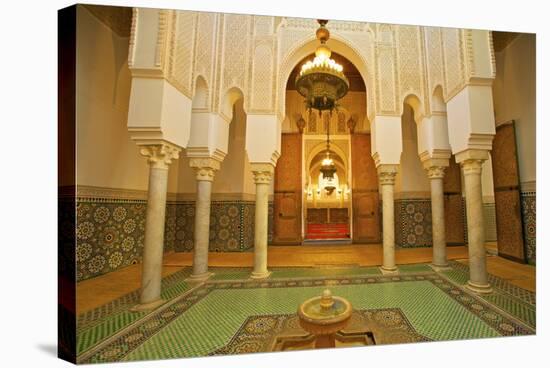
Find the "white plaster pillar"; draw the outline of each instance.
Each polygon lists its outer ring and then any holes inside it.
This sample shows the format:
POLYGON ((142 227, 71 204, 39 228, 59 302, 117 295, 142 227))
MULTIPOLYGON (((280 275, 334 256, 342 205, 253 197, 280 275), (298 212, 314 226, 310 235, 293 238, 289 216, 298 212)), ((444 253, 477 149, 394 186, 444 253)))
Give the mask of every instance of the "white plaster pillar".
POLYGON ((157 144, 147 144, 141 146, 140 153, 148 158, 148 162, 150 166, 145 232, 142 268, 142 277, 140 303, 132 309, 139 311, 153 309, 164 303, 160 296, 161 292, 162 266, 163 255, 165 219, 167 188, 168 172, 169 165, 173 159, 177 159, 179 155, 180 147, 164 142, 157 144))
POLYGON ((194 249, 193 258, 193 270, 191 278, 201 281, 209 278, 212 274, 208 272, 208 260, 209 244, 210 222, 211 196, 212 183, 214 179, 215 171, 219 170, 220 166, 220 162, 212 158, 190 158, 190 166, 195 169, 197 184, 197 195, 195 205, 194 249))
POLYGON ((270 185, 274 171, 273 165, 269 164, 256 164, 251 164, 256 188, 254 243, 254 269, 250 277, 257 279, 267 278, 270 274, 267 268, 267 252, 268 230, 268 200, 270 185))
POLYGON ((383 207, 382 211, 383 219, 383 262, 381 268, 382 272, 387 273, 392 273, 397 271, 397 268, 395 264, 395 234, 394 211, 394 191, 395 177, 397 173, 398 165, 383 164, 378 167, 378 176, 379 182, 382 188, 382 197, 383 207))
POLYGON ((433 246, 433 256, 432 265, 436 268, 444 268, 448 266, 446 250, 445 225, 444 196, 444 185, 443 181, 446 167, 448 166, 448 160, 445 160, 447 164, 443 165, 439 164, 433 160, 424 161, 424 166, 430 179, 431 193, 432 232, 433 246))
POLYGON ((473 291, 480 293, 488 293, 492 292, 492 288, 488 281, 486 262, 485 238, 481 179, 482 164, 488 157, 488 151, 484 150, 470 149, 459 153, 455 156, 463 170, 466 200, 468 239, 470 278, 466 287, 473 291))

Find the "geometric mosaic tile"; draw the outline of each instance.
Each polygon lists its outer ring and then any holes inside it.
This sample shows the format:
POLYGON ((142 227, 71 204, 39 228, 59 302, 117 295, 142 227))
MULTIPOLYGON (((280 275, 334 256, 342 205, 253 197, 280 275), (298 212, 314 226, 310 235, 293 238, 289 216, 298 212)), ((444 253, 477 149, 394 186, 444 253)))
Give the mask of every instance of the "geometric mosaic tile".
MULTIPOLYGON (((416 332, 430 340, 444 340, 532 334, 529 312, 518 309, 518 320, 510 318, 501 309, 453 284, 434 272, 425 272, 425 267, 416 275, 410 267, 404 274, 389 276, 361 274, 350 276, 349 268, 346 275, 326 275, 320 278, 272 278, 265 280, 234 281, 221 279, 210 281, 169 305, 154 312, 122 332, 120 336, 106 344, 101 344, 79 356, 78 361, 84 363, 129 360, 160 359, 208 355, 228 344, 248 318, 259 315, 295 314, 300 302, 310 297, 319 295, 327 286, 337 295, 347 298, 356 310, 372 310, 388 308, 398 308, 416 332)), ((503 306, 503 300, 494 302, 503 306)), ((510 313, 514 315, 513 308, 509 307, 510 313)))
MULTIPOLYGON (((510 283, 503 279, 492 274, 488 274, 488 281, 493 287, 493 288, 518 299, 533 306, 536 305, 536 293, 519 287, 510 283)), ((462 281, 456 281, 454 282, 465 283, 469 280, 469 267, 466 265, 456 261, 450 261, 448 265, 452 267, 452 271, 443 272, 444 274, 462 281)))
MULTIPOLYGON (((81 353, 96 345, 102 341, 118 332, 132 323, 148 314, 145 312, 130 312, 129 309, 135 305, 139 299, 139 289, 127 294, 100 307, 84 313, 78 316, 77 323, 77 354, 81 353)), ((188 291, 191 287, 184 280, 191 274, 192 268, 188 267, 163 278, 161 297, 166 300, 172 299, 188 291)))

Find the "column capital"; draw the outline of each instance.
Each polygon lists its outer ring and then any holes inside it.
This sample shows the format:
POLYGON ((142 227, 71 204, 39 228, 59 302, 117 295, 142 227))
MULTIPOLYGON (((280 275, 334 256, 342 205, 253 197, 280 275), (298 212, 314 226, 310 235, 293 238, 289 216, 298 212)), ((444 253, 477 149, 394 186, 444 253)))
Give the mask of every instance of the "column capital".
POLYGON ((472 159, 468 159, 460 162, 460 166, 462 167, 464 175, 481 175, 483 160, 472 159))
POLYGON ((271 182, 274 172, 274 165, 267 163, 252 163, 251 166, 255 184, 268 184, 271 182))
POLYGON ((196 174, 196 180, 201 181, 214 181, 215 171, 219 170, 220 166, 220 161, 213 158, 207 157, 193 157, 189 159, 190 168, 191 167, 194 169, 196 174))
POLYGON ((429 179, 443 179, 445 174, 446 167, 442 166, 431 166, 429 167, 425 167, 426 170, 428 175, 429 179))
POLYGON ((444 177, 446 168, 449 166, 449 159, 441 158, 430 158, 423 160, 423 167, 427 172, 429 179, 441 179, 444 177))
POLYGON ((398 165, 386 164, 382 164, 377 167, 378 173, 378 178, 381 185, 394 185, 397 172, 398 168, 398 165))
POLYGON ((455 154, 455 158, 458 164, 459 163, 463 170, 464 175, 469 175, 471 174, 480 175, 482 167, 483 162, 489 158, 489 151, 485 150, 473 149, 468 149, 455 154))
POLYGON ((177 146, 167 142, 160 142, 158 143, 137 143, 140 147, 140 154, 148 158, 148 162, 152 168, 168 169, 169 166, 173 159, 178 159, 181 148, 177 146))

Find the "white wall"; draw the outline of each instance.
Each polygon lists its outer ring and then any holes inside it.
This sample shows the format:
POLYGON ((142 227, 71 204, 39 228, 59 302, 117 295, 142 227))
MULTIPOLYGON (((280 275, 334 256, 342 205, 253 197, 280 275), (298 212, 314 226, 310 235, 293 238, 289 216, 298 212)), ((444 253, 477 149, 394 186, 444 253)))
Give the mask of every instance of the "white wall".
MULTIPOLYGON (((145 158, 141 156, 135 143, 131 141, 127 129, 128 106, 130 93, 131 77, 127 64, 128 48, 128 38, 120 37, 83 7, 77 7, 77 82, 76 86, 77 164, 77 184, 81 185, 113 188, 146 190, 148 185, 148 166, 145 158)), ((175 191, 177 179, 177 164, 171 166, 168 191, 175 191)))
MULTIPOLYGON (((420 160, 418 152, 417 129, 412 110, 408 105, 405 105, 402 121, 402 139, 403 149, 396 179, 395 188, 396 197, 401 198, 423 197, 430 198, 430 187, 429 180, 420 160)), ((387 136, 385 144, 391 145, 392 138, 387 136)))
POLYGON ((522 184, 536 181, 536 42, 534 34, 521 34, 504 49, 496 54, 496 69, 497 73, 493 88, 496 123, 502 123, 513 119, 516 124, 517 143, 519 164, 520 179, 522 184))
POLYGON ((246 115, 243 109, 242 99, 235 104, 233 112, 233 117, 229 127, 229 135, 228 152, 222 163, 219 171, 216 175, 213 185, 213 193, 228 194, 235 194, 242 193, 255 194, 255 189, 250 166, 245 149, 246 127, 246 115))

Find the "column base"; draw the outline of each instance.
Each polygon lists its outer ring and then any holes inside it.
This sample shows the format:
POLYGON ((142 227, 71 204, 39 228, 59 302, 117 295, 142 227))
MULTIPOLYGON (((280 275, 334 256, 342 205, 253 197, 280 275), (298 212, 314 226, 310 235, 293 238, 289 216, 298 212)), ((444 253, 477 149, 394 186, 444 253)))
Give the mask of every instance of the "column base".
POLYGON ((250 276, 251 279, 263 279, 268 278, 271 274, 270 270, 265 272, 252 272, 250 276))
POLYGON ((157 308, 166 303, 166 300, 161 299, 148 303, 141 303, 136 305, 131 308, 130 309, 131 312, 136 312, 151 311, 157 308))
POLYGON ((449 266, 448 263, 443 265, 430 264, 429 266, 436 272, 438 272, 450 270, 453 268, 449 266))
POLYGON ((389 268, 391 267, 380 266, 379 269, 383 275, 396 275, 398 274, 398 270, 396 266, 389 268))
POLYGON ((484 294, 488 294, 493 292, 492 286, 488 283, 484 285, 477 284, 472 282, 473 281, 468 281, 468 282, 465 287, 469 290, 474 292, 477 293, 484 294))
POLYGON ((214 274, 215 273, 209 272, 203 272, 205 273, 197 274, 193 274, 189 276, 186 280, 186 281, 195 282, 202 282, 206 281, 211 278, 214 274))

